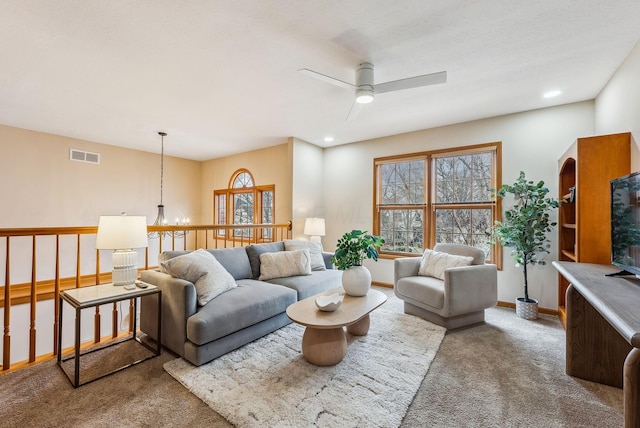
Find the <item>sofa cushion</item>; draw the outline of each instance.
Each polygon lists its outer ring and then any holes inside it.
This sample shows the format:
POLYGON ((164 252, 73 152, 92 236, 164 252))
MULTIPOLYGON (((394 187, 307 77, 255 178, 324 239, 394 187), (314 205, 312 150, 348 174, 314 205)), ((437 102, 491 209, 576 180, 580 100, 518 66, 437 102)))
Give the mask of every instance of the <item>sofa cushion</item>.
POLYGON ((244 279, 253 279, 251 267, 245 247, 236 247, 234 248, 212 249, 207 250, 216 258, 233 277, 235 280, 244 279))
POLYGON ((300 275, 311 275, 311 260, 309 250, 305 248, 300 250, 290 251, 285 251, 270 253, 264 253, 260 255, 260 273, 259 280, 266 280, 274 278, 290 277, 300 275))
POLYGON ((252 271, 252 278, 257 279, 260 275, 260 254, 271 252, 285 251, 284 242, 280 241, 276 242, 263 244, 252 244, 246 247, 246 251, 249 258, 250 263, 252 271))
POLYGON ((263 321, 277 315, 285 312, 287 307, 296 302, 296 294, 293 290, 280 286, 250 279, 237 281, 238 286, 219 296, 204 306, 187 320, 187 338, 197 345, 202 345, 263 321))
POLYGON ((428 276, 413 276, 399 279, 395 285, 398 295, 403 296, 404 300, 419 302, 420 306, 427 305, 437 309, 442 309, 444 304, 444 281, 428 276))
POLYGON ((308 241, 296 240, 284 240, 285 251, 291 251, 308 248, 311 259, 311 268, 313 271, 326 270, 325 262, 323 257, 321 245, 318 243, 308 241))
MULTIPOLYGON (((222 265, 236 280, 241 279, 253 278, 251 267, 245 247, 232 247, 234 248, 211 249, 207 249, 222 265)), ((160 267, 160 272, 167 273, 161 263, 176 257, 191 253, 193 250, 178 250, 176 251, 164 251, 158 255, 158 260, 160 267)))
POLYGON ((463 266, 470 266, 474 257, 460 256, 426 249, 423 254, 419 269, 418 274, 422 276, 429 276, 444 280, 444 271, 449 268, 463 266))
POLYGON ((282 278, 275 278, 268 281, 269 283, 281 285, 295 290, 298 294, 297 299, 300 300, 318 294, 327 290, 340 287, 341 283, 342 271, 338 270, 329 269, 324 271, 312 271, 311 275, 303 276, 297 276, 282 278))
POLYGON ((211 253, 203 249, 198 250, 181 255, 161 263, 161 266, 172 276, 192 282, 195 286, 197 295, 198 304, 202 306, 226 291, 236 287, 236 283, 234 279, 216 259, 211 253))

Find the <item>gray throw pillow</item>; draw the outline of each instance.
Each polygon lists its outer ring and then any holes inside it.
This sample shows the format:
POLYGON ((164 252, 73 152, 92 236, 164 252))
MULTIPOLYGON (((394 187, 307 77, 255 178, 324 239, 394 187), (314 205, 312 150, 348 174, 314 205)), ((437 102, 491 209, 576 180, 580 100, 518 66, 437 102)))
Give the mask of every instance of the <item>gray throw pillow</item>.
POLYGON ((281 240, 276 242, 260 244, 252 244, 246 247, 246 251, 250 262, 253 278, 257 279, 260 275, 260 255, 264 253, 273 252, 284 251, 284 244, 281 240))
POLYGON ((161 266, 171 275, 191 282, 195 285, 197 295, 198 305, 203 306, 219 295, 237 286, 236 282, 229 272, 219 263, 211 253, 203 249, 198 250, 187 254, 172 258, 164 262, 161 262, 161 266))
POLYGON ((311 262, 311 267, 312 271, 319 271, 326 270, 326 268, 322 252, 321 244, 308 241, 298 240, 285 240, 284 243, 286 251, 291 251, 303 249, 308 249, 310 254, 311 262))

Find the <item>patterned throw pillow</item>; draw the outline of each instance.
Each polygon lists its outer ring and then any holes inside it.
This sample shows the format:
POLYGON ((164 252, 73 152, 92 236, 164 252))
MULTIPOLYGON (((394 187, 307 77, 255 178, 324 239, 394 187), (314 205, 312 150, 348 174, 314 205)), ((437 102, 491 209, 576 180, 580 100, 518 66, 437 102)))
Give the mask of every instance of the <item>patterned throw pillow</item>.
POLYGON ((321 245, 318 243, 308 241, 298 240, 285 240, 284 243, 286 251, 291 251, 308 248, 309 252, 311 261, 311 267, 312 271, 319 271, 326 270, 321 245))
POLYGON ((469 266, 473 262, 473 257, 453 255, 446 253, 426 249, 423 254, 419 269, 418 274, 422 276, 430 276, 444 280, 444 271, 449 268, 463 266, 469 266))
POLYGON ((309 249, 302 249, 304 250, 286 251, 264 253, 260 255, 260 273, 259 280, 264 280, 301 275, 308 275, 312 274, 309 249))
POLYGON ((161 262, 161 265, 171 276, 192 282, 195 286, 197 295, 198 305, 203 306, 219 295, 237 286, 236 282, 232 276, 215 258, 211 253, 203 249, 202 249, 161 262))

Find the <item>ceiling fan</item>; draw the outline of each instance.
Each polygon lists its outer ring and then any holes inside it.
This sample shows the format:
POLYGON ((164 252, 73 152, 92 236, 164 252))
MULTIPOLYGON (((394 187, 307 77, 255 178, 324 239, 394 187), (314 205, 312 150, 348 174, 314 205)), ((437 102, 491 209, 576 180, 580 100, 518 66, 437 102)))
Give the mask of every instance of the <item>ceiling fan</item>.
POLYGON ((363 63, 356 66, 355 80, 356 84, 351 84, 315 71, 305 68, 298 70, 300 72, 337 86, 355 91, 355 99, 346 120, 352 120, 356 118, 360 111, 363 104, 370 103, 376 94, 444 83, 446 82, 447 75, 446 71, 423 75, 376 84, 374 84, 374 68, 372 64, 368 63, 363 63))

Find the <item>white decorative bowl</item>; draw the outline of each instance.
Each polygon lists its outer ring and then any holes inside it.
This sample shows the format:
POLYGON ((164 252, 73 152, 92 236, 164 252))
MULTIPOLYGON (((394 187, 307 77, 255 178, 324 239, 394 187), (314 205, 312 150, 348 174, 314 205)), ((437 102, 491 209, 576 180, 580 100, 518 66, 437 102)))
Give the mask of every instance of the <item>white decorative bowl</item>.
POLYGON ((328 295, 320 295, 315 299, 315 303, 319 310, 329 312, 335 311, 341 304, 344 298, 344 295, 339 293, 335 293, 328 295))

